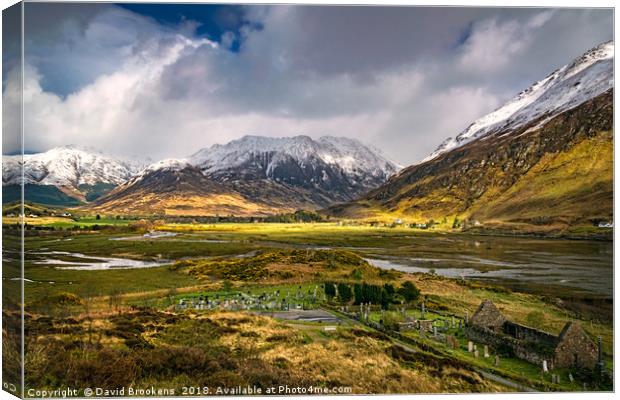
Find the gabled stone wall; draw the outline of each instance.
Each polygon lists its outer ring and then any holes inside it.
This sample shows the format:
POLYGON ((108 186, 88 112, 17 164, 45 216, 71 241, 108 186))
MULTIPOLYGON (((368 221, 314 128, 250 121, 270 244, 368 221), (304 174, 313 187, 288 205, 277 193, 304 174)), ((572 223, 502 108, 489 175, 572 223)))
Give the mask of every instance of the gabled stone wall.
POLYGON ((499 332, 502 328, 503 324, 507 321, 495 305, 494 303, 489 300, 485 300, 480 305, 469 321, 470 324, 499 332))
POLYGON ((597 347, 592 341, 580 325, 569 321, 559 336, 557 345, 555 349, 555 363, 557 367, 569 367, 574 365, 592 369, 596 366, 598 359, 598 351, 597 347))
POLYGON ((598 360, 597 347, 580 325, 574 322, 568 322, 563 329, 559 336, 515 323, 506 319, 490 300, 484 300, 470 320, 465 333, 470 339, 487 344, 499 350, 511 353, 518 358, 540 365, 546 360, 549 369, 556 367, 563 368, 576 366, 587 368, 594 368, 598 360))

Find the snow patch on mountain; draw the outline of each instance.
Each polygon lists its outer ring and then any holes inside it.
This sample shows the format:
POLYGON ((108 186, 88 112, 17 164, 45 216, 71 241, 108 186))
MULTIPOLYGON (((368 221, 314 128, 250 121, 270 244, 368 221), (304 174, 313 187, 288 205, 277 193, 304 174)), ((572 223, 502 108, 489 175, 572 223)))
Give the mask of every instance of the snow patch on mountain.
POLYGON ((3 156, 3 185, 19 184, 21 180, 21 172, 23 164, 23 175, 25 184, 32 184, 77 187, 80 185, 93 185, 99 183, 119 184, 130 178, 136 171, 136 166, 102 154, 75 146, 70 145, 54 148, 42 153, 10 156, 3 156))
POLYGON ((279 165, 292 159, 301 166, 318 161, 338 168, 347 174, 356 175, 390 176, 402 167, 389 160, 378 151, 367 146, 355 139, 340 137, 324 136, 315 140, 305 135, 278 138, 248 135, 223 145, 217 144, 201 150, 189 157, 189 163, 200 168, 206 173, 215 173, 219 171, 231 170, 250 162, 266 164, 267 176, 279 165))
POLYGON ((613 87, 613 72, 614 42, 606 42, 588 51, 571 63, 558 69, 545 78, 519 94, 503 106, 477 120, 454 138, 450 137, 440 144, 438 148, 420 163, 431 160, 442 154, 480 138, 503 131, 513 130, 543 116, 547 121, 555 116, 605 92, 613 87))

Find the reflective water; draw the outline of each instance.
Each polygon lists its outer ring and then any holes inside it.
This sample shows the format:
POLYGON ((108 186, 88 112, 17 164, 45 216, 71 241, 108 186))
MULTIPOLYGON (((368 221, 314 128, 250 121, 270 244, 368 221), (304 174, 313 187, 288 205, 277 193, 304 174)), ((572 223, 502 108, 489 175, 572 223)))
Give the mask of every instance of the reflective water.
POLYGON ((53 252, 37 253, 45 256, 41 259, 33 262, 34 264, 55 266, 57 269, 80 270, 98 270, 121 269, 150 268, 162 266, 171 263, 168 261, 150 261, 111 257, 89 256, 79 253, 52 251, 53 252))
POLYGON ((461 236, 448 238, 437 238, 431 241, 425 238, 411 238, 412 243, 392 249, 364 251, 365 258, 372 264, 382 269, 394 269, 407 272, 434 272, 440 275, 457 278, 483 280, 534 292, 559 291, 608 297, 613 296, 613 242, 529 239, 525 238, 485 237, 471 238, 461 236))

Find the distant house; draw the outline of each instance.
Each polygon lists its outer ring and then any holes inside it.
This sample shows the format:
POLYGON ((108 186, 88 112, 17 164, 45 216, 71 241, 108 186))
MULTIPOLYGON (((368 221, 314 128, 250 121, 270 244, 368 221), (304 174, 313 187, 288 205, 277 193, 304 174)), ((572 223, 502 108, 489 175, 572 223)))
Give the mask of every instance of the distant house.
POLYGON ((34 214, 29 214, 28 217, 31 218, 38 218, 38 215, 34 214))
POLYGON ((468 322, 466 333, 469 338, 502 350, 511 352, 516 357, 541 366, 545 360, 550 369, 577 367, 594 369, 598 361, 598 350, 595 344, 583 329, 578 322, 568 321, 558 336, 509 321, 490 300, 484 300, 468 322))
POLYGON ((607 221, 603 222, 599 222, 598 227, 601 228, 613 228, 613 222, 607 221))

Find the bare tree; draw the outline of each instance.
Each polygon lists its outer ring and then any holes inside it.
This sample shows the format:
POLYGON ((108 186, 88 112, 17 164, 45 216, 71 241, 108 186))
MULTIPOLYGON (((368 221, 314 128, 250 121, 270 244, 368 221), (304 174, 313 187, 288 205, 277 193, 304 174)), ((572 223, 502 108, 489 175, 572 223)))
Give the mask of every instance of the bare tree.
POLYGON ((117 288, 113 288, 108 297, 108 303, 110 311, 115 311, 120 314, 121 310, 122 302, 122 292, 117 288))
POLYGON ((92 346, 93 333, 93 329, 94 319, 92 314, 94 301, 97 296, 97 292, 94 286, 87 284, 81 288, 80 292, 80 296, 82 300, 82 306, 87 324, 87 330, 88 344, 92 346))

